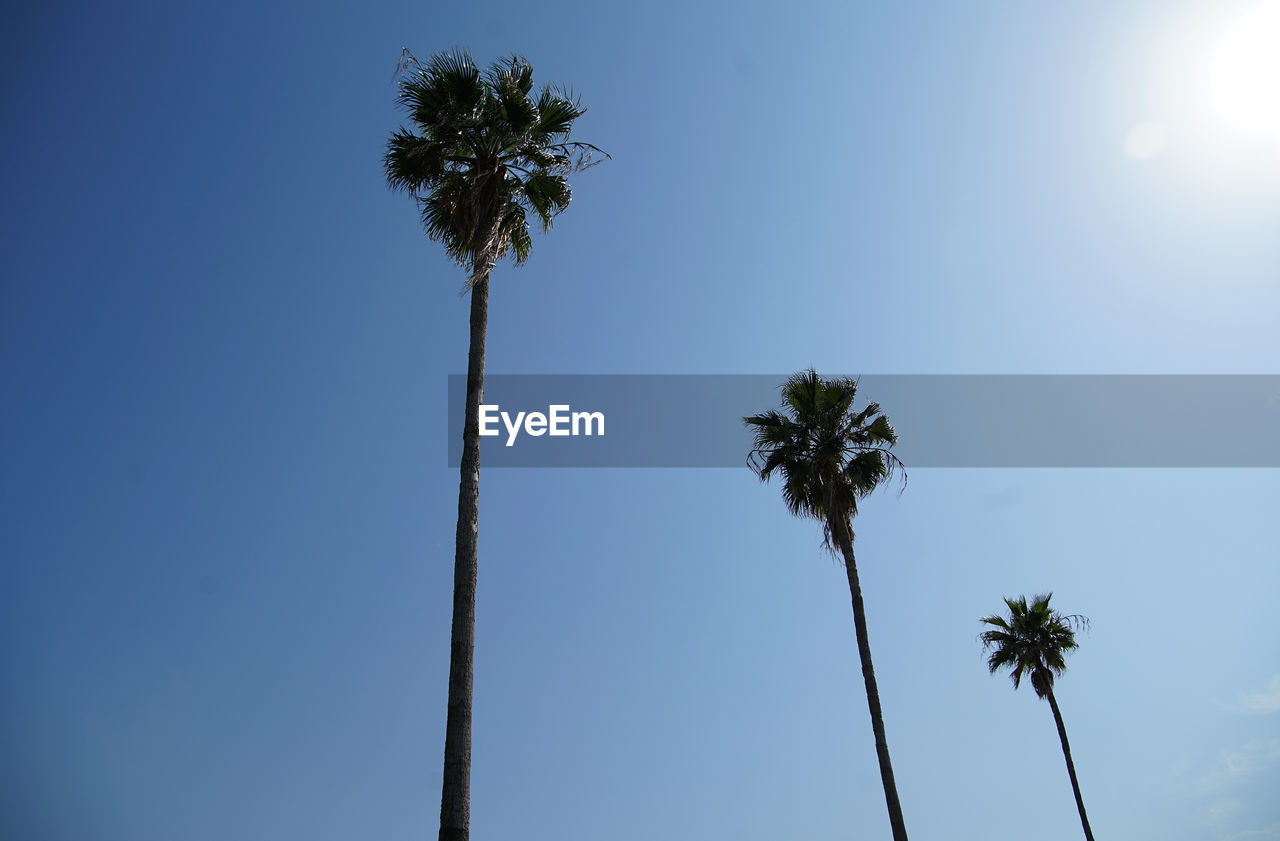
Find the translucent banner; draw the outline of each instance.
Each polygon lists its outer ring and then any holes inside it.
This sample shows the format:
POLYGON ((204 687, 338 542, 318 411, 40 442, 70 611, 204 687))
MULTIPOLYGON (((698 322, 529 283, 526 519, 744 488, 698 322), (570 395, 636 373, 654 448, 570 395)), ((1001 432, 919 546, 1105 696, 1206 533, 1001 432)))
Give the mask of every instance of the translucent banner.
MULTIPOLYGON (((859 377, 858 408, 877 401, 900 435, 895 453, 910 467, 1280 467, 1280 375, 867 375, 859 377)), ((483 467, 744 467, 752 437, 741 418, 780 406, 779 388, 789 375, 490 375, 486 376, 482 414, 481 463, 483 467)), ((448 464, 457 467, 461 458, 466 376, 449 376, 448 464)))

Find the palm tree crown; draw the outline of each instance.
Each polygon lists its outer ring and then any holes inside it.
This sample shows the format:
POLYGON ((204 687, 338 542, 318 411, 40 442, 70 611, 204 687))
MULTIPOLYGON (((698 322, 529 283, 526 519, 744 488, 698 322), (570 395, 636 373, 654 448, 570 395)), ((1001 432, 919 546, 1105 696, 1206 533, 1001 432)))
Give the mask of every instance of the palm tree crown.
POLYGON ((593 165, 592 152, 607 156, 591 144, 568 140, 574 121, 587 110, 565 90, 545 86, 534 96, 531 64, 518 54, 496 61, 482 74, 468 52, 456 50, 435 55, 424 65, 406 51, 402 58, 398 102, 413 124, 413 130, 402 127, 390 136, 383 162, 388 185, 412 195, 419 204, 423 225, 430 238, 442 243, 450 257, 472 272, 469 283, 473 285, 498 259, 510 253, 518 265, 527 259, 531 246, 528 218, 531 212, 545 232, 570 202, 571 190, 566 175, 593 165))
POLYGON ((1009 611, 1008 618, 995 615, 983 617, 980 621, 993 627, 979 635, 985 650, 990 651, 986 664, 992 674, 1007 666, 1015 689, 1019 687, 1023 677, 1028 677, 1038 697, 1045 698, 1052 688, 1055 677, 1066 671, 1065 655, 1076 649, 1075 628, 1088 621, 1081 615, 1064 615, 1052 610, 1049 605, 1052 593, 1034 596, 1029 605, 1026 596, 1004 599, 1009 611))
POLYGON ((754 445, 747 464, 766 482, 777 471, 783 476, 783 499, 791 514, 817 519, 823 523, 826 545, 833 546, 832 522, 848 525, 857 513, 857 503, 903 467, 890 448, 897 443, 897 434, 876 402, 857 413, 852 410, 858 387, 857 380, 845 377, 825 379, 811 369, 792 375, 782 387, 783 412, 773 410, 743 419, 755 429, 754 445))

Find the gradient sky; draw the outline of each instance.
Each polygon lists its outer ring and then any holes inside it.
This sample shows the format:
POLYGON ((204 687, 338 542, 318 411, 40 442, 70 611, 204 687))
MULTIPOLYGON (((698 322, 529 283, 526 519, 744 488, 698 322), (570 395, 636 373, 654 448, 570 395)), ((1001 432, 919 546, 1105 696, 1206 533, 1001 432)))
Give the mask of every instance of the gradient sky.
MULTIPOLYGON (((1280 373, 1280 135, 1233 124, 1207 92, 1215 48, 1260 0, 881 4, 233 3, 51 3, 14 7, 0 36, 4 102, 0 402, 0 821, 11 839, 126 841, 425 839, 437 834, 457 476, 445 466, 446 375, 465 371, 467 328, 461 273, 422 235, 411 202, 385 189, 380 154, 398 116, 392 75, 402 45, 423 57, 459 44, 483 62, 519 50, 542 81, 569 84, 590 107, 575 135, 608 149, 614 160, 577 177, 573 204, 520 270, 502 264, 492 283, 488 365, 492 373, 954 373, 1280 373)), ((1026 830, 1047 841, 1082 835, 1049 708, 986 672, 976 634, 1004 595, 1052 590, 1057 608, 1093 619, 1057 688, 1092 825, 1100 839, 1239 841, 1280 838, 1279 471, 923 469, 866 503, 854 527, 886 727, 908 829, 915 839, 984 839, 1026 830)), ((482 473, 472 826, 475 839, 836 839, 889 837, 843 573, 819 548, 819 527, 787 516, 778 492, 743 469, 491 470, 482 473)), ((1230 435, 1190 393, 1186 408, 1206 418, 1198 449, 1230 435)))

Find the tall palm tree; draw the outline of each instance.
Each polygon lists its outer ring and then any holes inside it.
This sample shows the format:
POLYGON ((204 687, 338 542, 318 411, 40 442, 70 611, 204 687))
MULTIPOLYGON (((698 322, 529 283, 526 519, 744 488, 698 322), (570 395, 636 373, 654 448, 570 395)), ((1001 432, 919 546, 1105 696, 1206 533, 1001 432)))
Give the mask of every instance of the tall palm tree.
POLYGON ((534 94, 531 63, 518 55, 500 59, 482 73, 468 53, 461 50, 439 53, 423 64, 405 50, 401 58, 398 102, 413 127, 397 129, 389 138, 383 163, 389 187, 410 194, 417 202, 425 230, 468 274, 466 286, 471 295, 467 390, 456 538, 453 613, 439 841, 466 841, 469 835, 469 796, 479 488, 479 407, 482 399, 490 273, 499 259, 510 254, 517 265, 524 263, 531 249, 529 214, 534 215, 545 233, 572 196, 566 175, 590 167, 594 145, 569 141, 571 127, 586 109, 566 91, 545 86, 534 94))
POLYGON ((1054 678, 1065 671, 1065 655, 1078 647, 1075 637, 1075 628, 1088 622, 1087 618, 1079 615, 1064 615, 1050 609, 1050 594, 1035 595, 1029 605, 1026 596, 1003 599, 1009 611, 1008 618, 997 615, 982 617, 980 621, 992 627, 979 635, 986 651, 990 651, 987 664, 992 675, 1002 668, 1008 668, 1015 690, 1019 687, 1023 677, 1028 677, 1037 696, 1048 700, 1055 720, 1086 841, 1094 841, 1083 802, 1064 724, 1053 690, 1054 678))
POLYGON ((825 545, 843 557, 852 600, 856 637, 871 718, 876 748, 894 841, 906 841, 907 837, 887 745, 879 695, 870 652, 864 605, 854 557, 852 519, 857 513, 857 503, 903 467, 891 450, 898 436, 876 402, 857 413, 852 406, 859 385, 851 378, 823 379, 812 369, 791 376, 781 389, 783 408, 744 418, 744 422, 754 429, 754 445, 747 462, 763 482, 777 472, 783 477, 783 500, 793 515, 815 518, 823 523, 825 545))

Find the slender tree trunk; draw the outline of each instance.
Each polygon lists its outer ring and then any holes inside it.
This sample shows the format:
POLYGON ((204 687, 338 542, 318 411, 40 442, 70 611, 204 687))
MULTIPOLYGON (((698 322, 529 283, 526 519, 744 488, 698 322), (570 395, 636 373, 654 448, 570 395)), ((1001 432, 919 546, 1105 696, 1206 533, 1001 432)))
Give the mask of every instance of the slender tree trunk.
POLYGON ((458 505, 449 678, 439 841, 469 841, 471 738, 477 561, 479 484, 479 409, 483 392, 490 262, 471 289, 470 334, 463 448, 458 505))
POLYGON ((1062 717, 1054 695, 1050 687, 1046 695, 1052 710, 1063 750, 1069 775, 1085 836, 1088 841, 1094 841, 1083 802, 1062 717))
POLYGON ((876 748, 894 841, 907 841, 907 835, 887 745, 879 695, 871 657, 864 606, 856 566, 851 537, 847 523, 833 522, 829 524, 844 558, 852 601, 857 642, 873 729, 876 748))

